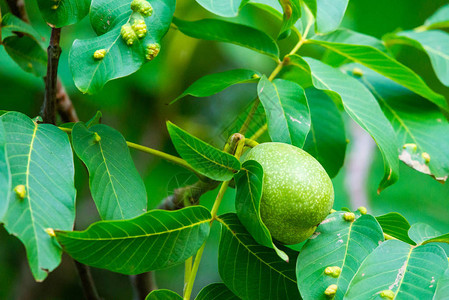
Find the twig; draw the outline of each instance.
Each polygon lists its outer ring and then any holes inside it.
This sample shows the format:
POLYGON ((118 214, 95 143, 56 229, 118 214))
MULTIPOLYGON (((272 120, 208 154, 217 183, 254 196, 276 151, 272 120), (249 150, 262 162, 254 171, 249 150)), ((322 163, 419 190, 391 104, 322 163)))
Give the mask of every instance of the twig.
POLYGON ((146 273, 135 275, 131 275, 130 278, 132 286, 133 286, 135 297, 134 299, 143 300, 145 300, 146 296, 152 291, 157 289, 157 287, 153 280, 153 274, 152 272, 148 272, 146 273))
POLYGON ((57 81, 58 78, 57 73, 60 55, 61 55, 61 48, 59 44, 60 40, 61 32, 61 28, 52 28, 49 46, 47 50, 48 57, 47 68, 47 74, 45 80, 45 95, 44 102, 42 110, 43 123, 47 123, 56 124, 56 103, 57 81))
POLYGON ((74 260, 75 265, 79 274, 79 276, 81 280, 81 286, 82 284, 84 294, 87 300, 99 300, 101 299, 95 286, 93 278, 90 271, 90 268, 87 266, 74 260))
POLYGON ((7 0, 7 2, 12 14, 16 16, 22 20, 28 23, 29 23, 29 19, 26 11, 25 6, 24 0, 7 0))

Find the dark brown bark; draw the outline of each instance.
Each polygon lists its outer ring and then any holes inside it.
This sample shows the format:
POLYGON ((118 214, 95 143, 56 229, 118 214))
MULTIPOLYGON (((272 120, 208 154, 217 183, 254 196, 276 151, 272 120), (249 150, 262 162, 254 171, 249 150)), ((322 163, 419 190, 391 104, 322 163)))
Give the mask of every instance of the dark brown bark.
POLYGON ((62 122, 66 123, 67 122, 78 122, 79 120, 75 109, 62 83, 60 79, 58 78, 57 82, 56 101, 56 107, 57 111, 61 118, 62 122))

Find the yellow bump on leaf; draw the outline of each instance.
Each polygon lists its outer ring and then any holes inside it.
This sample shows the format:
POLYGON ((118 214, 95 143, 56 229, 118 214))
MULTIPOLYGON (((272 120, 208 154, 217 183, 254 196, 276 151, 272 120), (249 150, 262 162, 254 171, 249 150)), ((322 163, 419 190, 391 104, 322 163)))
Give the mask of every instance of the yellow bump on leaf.
POLYGON ((57 236, 56 235, 53 229, 51 228, 46 228, 45 231, 49 236, 53 237, 57 236))
POLYGON ((412 150, 414 153, 417 149, 417 145, 413 143, 407 143, 403 145, 403 149, 407 149, 408 148, 412 150))
POLYGON ((102 60, 105 56, 107 53, 108 52, 104 49, 99 49, 94 52, 93 56, 95 60, 102 60))
POLYGON ((121 31, 120 33, 122 38, 128 46, 131 46, 134 42, 138 40, 137 36, 131 25, 128 22, 121 27, 121 31))
POLYGON ((99 134, 95 132, 94 135, 94 139, 95 143, 99 143, 101 141, 101 137, 98 135, 99 134))
POLYGON ((363 76, 364 75, 363 70, 362 70, 359 68, 354 68, 352 71, 352 73, 354 76, 359 78, 363 76))
POLYGON ((429 154, 427 152, 423 152, 421 155, 425 162, 428 163, 429 163, 431 158, 429 154))
POLYGON ((363 207, 359 207, 358 210, 362 215, 368 214, 367 213, 367 208, 362 206, 363 207))
POLYGON ((26 189, 25 185, 17 185, 14 189, 14 191, 16 194, 18 198, 23 199, 26 197, 26 189))
POLYGON ((132 26, 132 28, 136 34, 139 39, 143 38, 146 34, 147 32, 147 28, 146 24, 144 20, 134 20, 134 22, 132 26))
POLYGON ((336 284, 331 284, 333 285, 328 286, 324 293, 324 294, 330 298, 334 297, 337 291, 338 287, 336 284))
POLYGON ((160 45, 156 43, 152 44, 148 44, 146 47, 146 51, 145 56, 148 61, 152 60, 159 54, 160 50, 160 45))
POLYGON ((55 5, 57 4, 51 6, 52 11, 53 10, 57 10, 59 6, 60 5, 55 5))
POLYGON ((335 209, 331 209, 329 213, 330 214, 335 213, 337 211, 335 209))
POLYGON ((153 12, 153 9, 151 5, 148 1, 144 0, 133 0, 131 3, 131 9, 135 12, 137 12, 141 14, 142 16, 147 17, 151 16, 153 12))
POLYGON ((254 79, 258 79, 261 77, 257 74, 253 74, 252 77, 254 79))
POLYGON ((337 266, 330 266, 332 267, 327 267, 324 272, 327 275, 331 276, 335 278, 338 278, 340 276, 341 272, 341 268, 337 266))
POLYGON ((380 295, 382 298, 389 299, 394 299, 395 295, 395 293, 391 290, 384 290, 382 291, 381 291, 380 295))
POLYGON ((345 212, 343 216, 344 220, 350 222, 354 221, 355 219, 355 214, 351 212, 345 212))

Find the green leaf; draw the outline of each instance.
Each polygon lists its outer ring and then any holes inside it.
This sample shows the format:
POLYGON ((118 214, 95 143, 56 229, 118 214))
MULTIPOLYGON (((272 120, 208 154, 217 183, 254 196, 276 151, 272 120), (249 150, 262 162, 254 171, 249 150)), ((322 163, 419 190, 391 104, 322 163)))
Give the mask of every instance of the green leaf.
POLYGON ((308 133, 310 129, 310 113, 305 93, 301 86, 294 82, 282 79, 276 79, 271 83, 264 75, 259 82, 258 87, 258 95, 267 115, 268 129, 269 134, 273 142, 281 142, 291 144, 296 146, 302 148, 305 142, 308 133))
POLYGON ((105 269, 124 274, 139 274, 144 272, 166 268, 182 262, 196 253, 209 235, 211 216, 209 211, 201 206, 193 206, 175 211, 153 210, 131 220, 107 221, 100 221, 91 225, 84 231, 57 231, 56 236, 63 249, 77 261, 91 266, 105 269))
POLYGON ((444 274, 438 281, 437 286, 433 299, 437 300, 438 299, 445 299, 449 293, 449 268, 444 274))
POLYGON ((346 148, 347 144, 345 130, 343 120, 340 112, 335 104, 329 96, 325 92, 312 88, 305 90, 311 115, 311 127, 304 146, 304 150, 316 158, 325 169, 328 174, 331 178, 335 177, 344 163, 346 148))
POLYGON ((11 173, 9 165, 9 162, 7 158, 6 147, 7 146, 6 141, 6 133, 2 122, 0 122, 0 223, 3 223, 3 218, 7 210, 9 202, 10 194, 12 190, 11 185, 11 173))
POLYGON ((425 22, 426 29, 447 28, 449 27, 449 4, 446 4, 438 9, 433 15, 428 18, 425 22))
POLYGON ((376 100, 369 90, 355 79, 317 60, 309 58, 303 59, 296 55, 290 55, 290 63, 297 67, 298 70, 312 77, 313 85, 317 88, 326 91, 327 94, 334 99, 341 100, 346 111, 351 118, 373 137, 377 144, 382 154, 384 161, 384 176, 379 186, 379 191, 387 187, 397 181, 399 170, 398 152, 396 138, 395 134, 391 125, 381 110, 376 100))
POLYGON ((283 10, 283 19, 280 31, 278 37, 278 39, 283 36, 284 36, 287 31, 295 25, 295 24, 301 16, 301 11, 300 0, 279 0, 279 2, 282 6, 283 10))
POLYGON ((21 37, 17 36, 12 36, 8 37, 3 40, 3 45, 6 51, 11 58, 18 64, 20 68, 27 72, 39 77, 45 76, 47 69, 47 54, 46 52, 33 37, 26 35, 22 35, 21 37))
POLYGON ((13 36, 17 35, 17 33, 26 34, 36 39, 37 42, 42 42, 43 38, 40 35, 30 24, 25 22, 19 18, 15 16, 10 13, 8 13, 3 16, 1 22, 2 38, 5 39, 6 37, 13 36))
POLYGON ((54 1, 42 0, 37 0, 38 5, 41 13, 45 21, 50 24, 56 27, 62 27, 74 24, 82 20, 89 12, 91 0, 58 0, 54 1))
POLYGON ((332 43, 351 45, 357 45, 370 46, 379 50, 386 53, 388 52, 385 46, 382 41, 374 37, 350 30, 346 29, 339 29, 335 31, 324 35, 316 35, 311 38, 310 42, 316 41, 320 41, 332 43))
POLYGON ((160 290, 155 290, 148 294, 145 300, 182 300, 183 298, 176 293, 170 290, 164 289, 158 289, 160 290))
MULTIPOLYGON (((420 172, 431 175, 440 181, 445 181, 449 173, 449 123, 445 117, 438 108, 422 98, 390 80, 366 68, 357 66, 364 74, 360 79, 371 91, 377 98, 385 114, 390 121, 396 133, 398 142, 397 147, 401 149, 399 158, 409 166, 420 172)), ((345 67, 350 70, 354 65, 345 67)))
POLYGON ((436 93, 428 87, 426 83, 415 73, 410 69, 397 61, 393 58, 371 45, 358 45, 325 41, 323 40, 312 39, 308 42, 319 45, 353 61, 361 64, 398 83, 412 91, 424 97, 438 105, 442 108, 447 110, 449 107, 444 97, 436 93))
POLYGON ((262 299, 267 300, 274 299, 300 299, 296 283, 294 267, 296 263, 294 259, 287 263, 278 257, 272 249, 259 245, 245 229, 238 219, 236 214, 230 213, 219 217, 218 220, 222 226, 218 258, 219 273, 226 286, 236 295, 242 299, 249 299, 253 300, 262 299))
POLYGON ((171 104, 188 95, 196 97, 205 97, 210 96, 219 92, 235 84, 245 83, 252 82, 257 82, 260 77, 260 73, 256 71, 244 69, 236 69, 223 72, 207 75, 201 78, 196 81, 191 85, 179 96, 170 103, 171 104))
POLYGON ((288 262, 289 259, 285 252, 278 249, 274 244, 270 233, 268 229, 261 219, 260 210, 260 204, 262 196, 263 186, 263 168, 257 161, 250 160, 243 163, 241 171, 235 175, 236 193, 235 205, 238 218, 245 228, 258 243, 266 247, 273 248, 279 256, 279 257, 288 262))
POLYGON ((209 11, 217 15, 224 17, 234 17, 238 15, 240 8, 244 6, 249 0, 196 0, 196 2, 209 11))
POLYGON ((263 32, 248 26, 215 19, 204 19, 192 22, 174 18, 173 22, 182 33, 194 38, 206 40, 230 43, 245 47, 269 56, 276 60, 279 60, 279 49, 275 41, 269 36, 263 32))
POLYGON ((448 267, 448 262, 447 257, 444 251, 440 246, 433 244, 415 247, 398 240, 390 240, 383 243, 365 259, 354 278, 352 280, 344 299, 378 299, 382 291, 384 294, 393 293, 395 299, 433 299, 437 283, 448 267), (392 292, 384 292, 389 290, 392 292))
POLYGON ((401 214, 394 212, 386 214, 376 217, 377 220, 381 226, 384 233, 392 236, 393 237, 410 244, 415 246, 415 243, 409 236, 408 232, 410 228, 410 224, 401 214))
POLYGON ((71 71, 74 78, 75 84, 80 91, 92 94, 98 92, 110 80, 126 76, 135 72, 147 61, 153 59, 157 53, 160 42, 162 38, 168 30, 173 16, 175 5, 175 0, 149 0, 153 10, 152 16, 144 17, 138 12, 133 12, 130 6, 131 0, 113 0, 105 2, 104 0, 93 0, 90 14, 92 27, 99 36, 85 40, 75 40, 69 54, 69 59, 71 71), (143 38, 135 40, 132 45, 128 45, 120 34, 122 25, 126 24, 131 25, 137 20, 144 20, 148 31, 143 38), (106 50, 105 56, 101 59, 94 59, 95 50, 106 50), (150 55, 147 46, 157 50, 150 55))
POLYGON ((412 225, 408 233, 411 239, 417 243, 418 245, 424 243, 422 242, 430 240, 441 235, 441 233, 429 225, 424 223, 417 223, 412 225))
POLYGON ((235 173, 239 171, 241 166, 239 160, 230 154, 217 149, 197 138, 191 135, 177 126, 170 122, 167 122, 167 128, 173 143, 179 155, 191 165, 197 172, 214 180, 221 181, 231 180, 235 173))
POLYGON ((86 127, 89 128, 95 125, 97 125, 101 123, 102 115, 101 111, 97 111, 95 115, 87 122, 86 123, 86 127))
POLYGON ((438 78, 445 86, 449 86, 449 34, 440 30, 431 30, 420 32, 412 31, 406 31, 388 35, 383 38, 389 44, 397 44, 395 43, 405 44, 417 48, 417 49, 425 52, 429 57, 433 68, 438 78))
POLYGON ((301 295, 305 299, 328 299, 324 292, 330 284, 336 284, 338 289, 334 299, 342 299, 346 291, 350 281, 365 258, 369 254, 384 240, 382 231, 378 223, 374 217, 370 215, 363 215, 353 222, 349 222, 344 219, 344 212, 335 212, 327 217, 318 227, 314 234, 303 247, 298 258, 296 270, 298 285, 301 295), (326 274, 325 271, 328 267, 340 268, 341 274, 337 275, 326 274))
POLYGON ((316 18, 316 22, 315 27, 317 32, 324 33, 330 32, 336 30, 339 26, 344 17, 345 13, 349 0, 304 0, 309 7, 316 18))
POLYGON ((102 124, 93 126, 88 129, 81 121, 73 127, 72 134, 72 139, 73 147, 78 156, 85 164, 89 171, 89 181, 91 192, 101 218, 106 220, 119 219, 126 219, 138 216, 146 211, 147 201, 147 197, 145 187, 142 179, 137 171, 130 155, 128 147, 124 138, 119 132, 112 128, 102 124))
POLYGON ((225 284, 221 283, 212 283, 202 289, 199 293, 195 299, 196 300, 239 300, 240 298, 234 295, 231 290, 228 289, 225 284))
POLYGON ((26 247, 27 256, 34 278, 38 281, 44 280, 49 273, 59 265, 62 251, 58 244, 45 230, 49 228, 65 230, 71 230, 73 226, 75 217, 75 198, 73 154, 67 134, 50 124, 37 124, 25 115, 15 112, 9 112, 0 118, 6 134, 6 151, 12 178, 11 189, 22 189, 22 195, 11 190, 7 212, 3 219, 8 232, 18 237, 26 247))

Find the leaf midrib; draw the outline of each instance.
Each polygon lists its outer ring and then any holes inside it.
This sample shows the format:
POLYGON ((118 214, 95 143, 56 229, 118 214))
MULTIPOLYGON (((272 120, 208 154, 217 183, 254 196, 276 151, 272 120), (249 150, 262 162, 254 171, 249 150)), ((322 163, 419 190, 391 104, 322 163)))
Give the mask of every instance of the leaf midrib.
POLYGON ((68 234, 62 232, 62 235, 70 239, 84 241, 113 241, 120 240, 133 239, 150 237, 180 231, 184 229, 191 228, 201 224, 210 222, 211 220, 210 218, 204 220, 174 229, 167 230, 159 232, 150 233, 142 235, 129 236, 123 237, 119 237, 113 238, 115 237, 103 238, 82 238, 71 236, 70 237, 70 233, 68 234))
POLYGON ((219 217, 216 217, 216 220, 220 222, 223 226, 225 226, 228 230, 237 240, 245 249, 253 255, 260 261, 262 262, 271 269, 275 271, 275 272, 279 274, 283 277, 295 283, 296 284, 297 282, 286 275, 280 271, 275 268, 273 268, 270 264, 266 262, 262 259, 255 253, 250 249, 249 249, 247 245, 242 242, 238 237, 236 233, 226 224, 224 220, 219 217))

